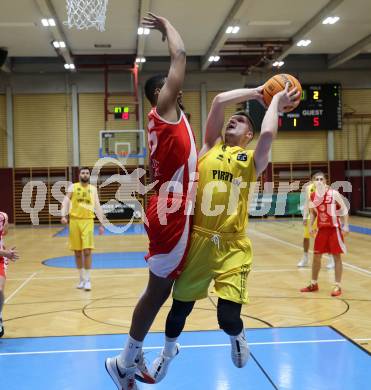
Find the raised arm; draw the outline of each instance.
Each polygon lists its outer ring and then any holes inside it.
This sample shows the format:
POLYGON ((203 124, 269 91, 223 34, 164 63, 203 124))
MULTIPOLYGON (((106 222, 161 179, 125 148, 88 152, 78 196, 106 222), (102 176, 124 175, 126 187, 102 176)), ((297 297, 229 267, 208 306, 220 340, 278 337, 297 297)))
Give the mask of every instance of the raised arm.
POLYGON ((167 37, 169 51, 171 59, 170 67, 166 81, 159 94, 157 104, 157 113, 166 120, 174 122, 178 120, 179 116, 177 100, 179 94, 182 88, 185 74, 186 64, 186 53, 184 44, 181 37, 177 31, 168 20, 162 17, 149 13, 149 17, 145 17, 142 24, 146 27, 159 30, 162 34, 162 39, 164 42, 167 37))
POLYGON ((254 159, 257 177, 267 167, 269 160, 269 154, 272 143, 277 134, 278 126, 279 112, 282 112, 284 107, 299 99, 301 93, 295 88, 289 91, 289 83, 287 83, 285 89, 274 96, 270 104, 262 122, 261 131, 254 154, 254 159))
POLYGON ((216 144, 219 140, 223 129, 224 119, 224 110, 229 105, 235 104, 254 99, 260 101, 263 105, 262 93, 263 87, 261 87, 249 89, 250 88, 239 89, 223 92, 217 95, 213 100, 211 108, 207 118, 205 139, 204 144, 200 152, 200 156, 204 154, 216 144))

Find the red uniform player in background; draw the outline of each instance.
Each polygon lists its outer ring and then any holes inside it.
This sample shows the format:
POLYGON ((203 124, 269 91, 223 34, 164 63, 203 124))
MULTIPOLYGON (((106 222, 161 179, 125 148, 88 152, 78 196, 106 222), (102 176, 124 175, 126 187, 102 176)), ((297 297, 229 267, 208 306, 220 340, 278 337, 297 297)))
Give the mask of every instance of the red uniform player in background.
POLYGON ((321 266, 321 256, 326 253, 333 255, 335 263, 335 283, 331 293, 332 297, 341 295, 342 263, 341 254, 346 253, 346 249, 343 236, 349 233, 348 214, 348 209, 345 204, 342 195, 337 191, 326 185, 325 175, 321 172, 314 174, 314 179, 316 183, 316 191, 311 194, 309 205, 311 216, 310 225, 312 234, 317 233, 315 238, 312 271, 312 279, 310 284, 301 290, 301 292, 314 292, 319 290, 318 281, 318 277, 321 266), (317 216, 317 232, 313 230, 313 222, 317 216))

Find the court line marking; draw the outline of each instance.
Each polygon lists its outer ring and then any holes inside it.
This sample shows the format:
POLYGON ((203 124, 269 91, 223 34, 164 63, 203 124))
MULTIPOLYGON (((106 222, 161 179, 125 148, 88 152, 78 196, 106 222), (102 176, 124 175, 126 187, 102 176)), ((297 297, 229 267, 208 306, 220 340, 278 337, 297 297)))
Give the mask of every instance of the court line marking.
MULTIPOLYGON (((110 352, 121 351, 123 348, 100 348, 96 349, 62 350, 39 351, 19 352, 10 352, 0 353, 0 356, 34 355, 51 354, 74 353, 104 352, 110 352)), ((249 346, 258 345, 272 345, 295 344, 306 344, 325 343, 348 342, 350 341, 346 339, 329 339, 327 340, 305 340, 291 341, 261 342, 249 343, 248 342, 249 346)), ((181 349, 202 348, 211 348, 230 347, 230 343, 225 344, 210 344, 188 345, 181 345, 181 349)), ((158 350, 163 349, 163 346, 155 346, 151 347, 143 347, 143 350, 158 350)))
MULTIPOLYGON (((261 232, 254 230, 250 230, 251 233, 272 239, 273 240, 285 245, 300 249, 302 249, 302 247, 298 245, 285 241, 266 233, 261 232)), ((347 262, 343 261, 343 264, 355 272, 362 274, 366 274, 366 275, 371 277, 371 271, 369 271, 365 269, 351 264, 347 262)), ((313 253, 312 249, 308 252, 313 253)))
MULTIPOLYGON (((139 273, 141 274, 136 274, 108 275, 99 275, 92 277, 92 279, 107 278, 133 277, 134 276, 146 276, 149 274, 147 273, 139 273)), ((35 280, 48 280, 69 279, 78 279, 78 275, 74 276, 63 276, 43 277, 39 277, 33 279, 35 280)), ((24 280, 24 278, 7 278, 7 281, 15 281, 24 280)))
MULTIPOLYGON (((91 278, 93 279, 108 278, 115 278, 139 276, 145 276, 149 274, 147 273, 140 273, 142 274, 138 274, 108 275, 97 275, 93 277, 91 278)), ((35 280, 54 280, 73 279, 77 279, 77 276, 56 276, 52 277, 37 277, 33 279, 35 280)), ((293 269, 291 268, 289 269, 274 269, 258 270, 254 270, 254 268, 251 272, 255 273, 272 272, 297 272, 297 269, 293 269)), ((25 280, 25 278, 7 278, 7 281, 18 281, 25 280)), ((306 268, 302 270, 310 271, 310 268, 306 268)))
POLYGON ((5 304, 9 302, 19 291, 31 281, 38 272, 35 272, 25 280, 24 281, 12 294, 8 296, 6 300, 4 302, 5 304))

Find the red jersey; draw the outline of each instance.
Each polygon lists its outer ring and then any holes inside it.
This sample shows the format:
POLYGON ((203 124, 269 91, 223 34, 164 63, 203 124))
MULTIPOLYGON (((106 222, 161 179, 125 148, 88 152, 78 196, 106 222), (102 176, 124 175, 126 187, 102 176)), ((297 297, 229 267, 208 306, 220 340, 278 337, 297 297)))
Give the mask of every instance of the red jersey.
POLYGON ((194 136, 185 114, 181 110, 179 120, 173 123, 167 121, 160 117, 154 107, 148 115, 149 120, 148 127, 148 139, 150 154, 150 160, 154 177, 153 179, 158 181, 155 188, 158 193, 151 197, 148 203, 146 213, 148 221, 146 228, 149 240, 149 250, 146 258, 151 272, 160 277, 176 279, 180 274, 184 265, 188 250, 191 227, 191 214, 195 187, 197 168, 197 154, 194 136), (179 206, 174 208, 175 212, 166 212, 173 206, 179 206), (164 198, 166 203, 161 203, 164 198))
POLYGON ((162 185, 167 182, 172 182, 166 187, 161 189, 169 192, 180 193, 183 195, 187 194, 189 183, 196 180, 197 162, 197 154, 194 135, 189 123, 184 113, 181 110, 178 122, 169 122, 160 117, 154 106, 148 115, 148 141, 150 153, 150 160, 154 176, 154 180, 158 180, 155 190, 158 192, 162 185))
POLYGON ((340 205, 336 202, 335 197, 335 192, 333 189, 329 188, 322 197, 320 196, 317 191, 313 192, 310 196, 312 203, 312 207, 316 208, 317 214, 317 224, 319 229, 324 228, 335 227, 339 227, 341 226, 339 217, 337 216, 337 212, 340 208, 340 205))

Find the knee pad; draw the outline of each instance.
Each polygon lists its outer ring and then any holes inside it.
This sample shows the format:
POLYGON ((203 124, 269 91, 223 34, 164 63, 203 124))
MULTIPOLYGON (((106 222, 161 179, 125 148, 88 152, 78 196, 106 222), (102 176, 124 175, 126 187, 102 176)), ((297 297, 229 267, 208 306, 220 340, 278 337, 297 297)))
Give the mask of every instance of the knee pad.
POLYGON ((236 336, 242 331, 243 327, 243 323, 240 317, 242 305, 240 304, 222 299, 218 299, 217 316, 219 325, 221 329, 231 336, 236 336))
POLYGON ((175 300, 174 300, 170 311, 169 314, 172 318, 177 319, 187 318, 192 311, 195 302, 183 302, 175 300))

